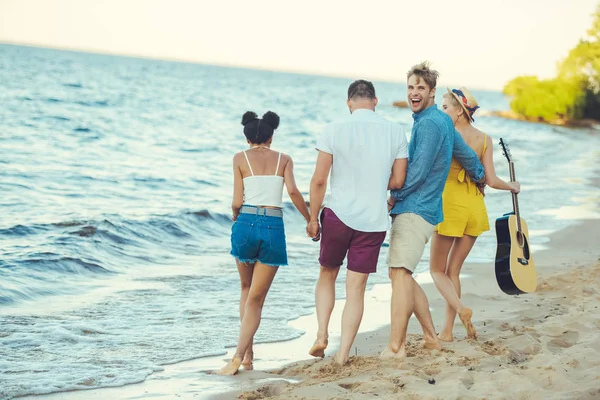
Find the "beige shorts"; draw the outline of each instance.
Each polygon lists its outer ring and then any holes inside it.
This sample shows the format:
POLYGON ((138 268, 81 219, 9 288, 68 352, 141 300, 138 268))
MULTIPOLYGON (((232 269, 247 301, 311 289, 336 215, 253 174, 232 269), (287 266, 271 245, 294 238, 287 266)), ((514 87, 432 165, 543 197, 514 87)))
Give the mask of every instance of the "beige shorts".
POLYGON ((435 226, 430 224, 417 214, 411 213, 403 213, 393 217, 388 258, 388 266, 391 268, 404 268, 412 272, 415 270, 423 254, 425 247, 433 233, 435 226))

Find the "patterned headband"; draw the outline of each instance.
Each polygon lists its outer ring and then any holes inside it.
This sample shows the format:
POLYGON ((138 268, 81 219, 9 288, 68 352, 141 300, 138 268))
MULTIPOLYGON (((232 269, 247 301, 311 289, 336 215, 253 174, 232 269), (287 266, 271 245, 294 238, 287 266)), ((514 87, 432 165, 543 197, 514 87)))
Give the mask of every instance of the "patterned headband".
POLYGON ((468 111, 470 115, 470 118, 474 121, 473 115, 476 110, 480 108, 479 106, 475 106, 473 107, 469 106, 468 101, 462 91, 457 89, 452 89, 452 92, 458 96, 462 102, 464 106, 468 111))

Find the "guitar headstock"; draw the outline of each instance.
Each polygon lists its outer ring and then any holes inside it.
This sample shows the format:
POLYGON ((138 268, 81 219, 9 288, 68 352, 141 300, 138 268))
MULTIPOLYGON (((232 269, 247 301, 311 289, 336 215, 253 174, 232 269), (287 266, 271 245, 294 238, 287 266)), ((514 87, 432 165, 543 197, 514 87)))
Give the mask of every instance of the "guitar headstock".
POLYGON ((513 162, 512 157, 508 143, 503 139, 501 137, 499 143, 502 149, 503 154, 506 158, 509 163, 513 162))

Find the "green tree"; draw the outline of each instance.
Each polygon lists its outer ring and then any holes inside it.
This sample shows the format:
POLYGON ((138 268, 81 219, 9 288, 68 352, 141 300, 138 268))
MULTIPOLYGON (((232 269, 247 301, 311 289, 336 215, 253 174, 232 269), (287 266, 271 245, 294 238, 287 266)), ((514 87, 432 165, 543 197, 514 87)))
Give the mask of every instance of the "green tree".
POLYGON ((505 85, 504 93, 512 98, 511 105, 512 110, 528 119, 550 121, 569 119, 588 118, 600 119, 600 3, 593 17, 593 23, 585 38, 581 40, 576 47, 571 50, 566 58, 559 63, 557 77, 553 79, 541 80, 534 76, 524 76, 515 78, 505 85))

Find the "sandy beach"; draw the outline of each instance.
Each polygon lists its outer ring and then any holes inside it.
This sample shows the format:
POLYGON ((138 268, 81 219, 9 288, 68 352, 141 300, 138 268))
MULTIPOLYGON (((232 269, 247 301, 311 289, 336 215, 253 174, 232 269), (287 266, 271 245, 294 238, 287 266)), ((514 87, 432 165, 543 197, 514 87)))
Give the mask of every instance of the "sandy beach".
MULTIPOLYGON (((113 388, 98 389, 29 397, 48 399, 143 399, 208 398, 216 400, 229 399, 390 399, 399 397, 421 399, 594 399, 600 397, 600 337, 597 333, 600 326, 600 250, 598 244, 600 220, 587 220, 552 235, 547 249, 535 254, 538 274, 538 293, 512 297, 501 292, 496 283, 492 264, 468 264, 464 266, 463 290, 465 303, 474 309, 474 322, 479 336, 477 341, 466 341, 464 328, 457 322, 454 342, 445 344, 441 351, 426 351, 421 348, 418 322, 413 318, 409 326, 409 356, 401 363, 377 358, 387 342, 389 326, 359 334, 349 366, 338 369, 330 362, 337 345, 334 337, 324 360, 308 359, 306 352, 313 338, 310 331, 296 341, 261 345, 257 349, 256 371, 242 371, 234 377, 219 377, 211 373, 225 360, 227 356, 196 360, 165 367, 164 371, 155 373, 142 383, 113 388), (289 357, 304 360, 283 366, 275 367, 289 357), (261 349, 269 350, 270 356, 261 353, 261 349), (270 362, 261 362, 261 356, 270 362)), ((434 321, 438 330, 443 322, 444 303, 433 284, 423 284, 431 303, 434 321)), ((379 303, 383 316, 387 314, 389 299, 380 293, 379 303)), ((308 321, 315 318, 310 315, 303 318, 308 321)), ((341 301, 335 306, 339 313, 341 301)))
MULTIPOLYGON (((299 362, 273 372, 274 377, 301 379, 300 383, 276 382, 241 393, 223 395, 216 398, 264 399, 390 399, 395 398, 434 399, 600 399, 600 338, 597 334, 600 324, 600 252, 598 248, 600 225, 599 221, 586 221, 553 235, 549 244, 552 249, 537 253, 538 293, 513 297, 504 294, 497 288, 492 264, 471 264, 465 266, 464 273, 470 275, 464 286, 464 301, 474 309, 474 322, 480 337, 475 341, 464 340, 464 328, 457 323, 454 343, 446 343, 441 351, 426 351, 421 348, 417 321, 412 320, 409 329, 409 355, 403 363, 380 359, 376 356, 385 347, 389 327, 361 334, 355 343, 359 356, 351 358, 349 366, 337 369, 331 361, 332 350, 324 360, 299 362)), ((443 319, 443 304, 433 285, 424 285, 432 305, 434 320, 438 329, 443 319)))

